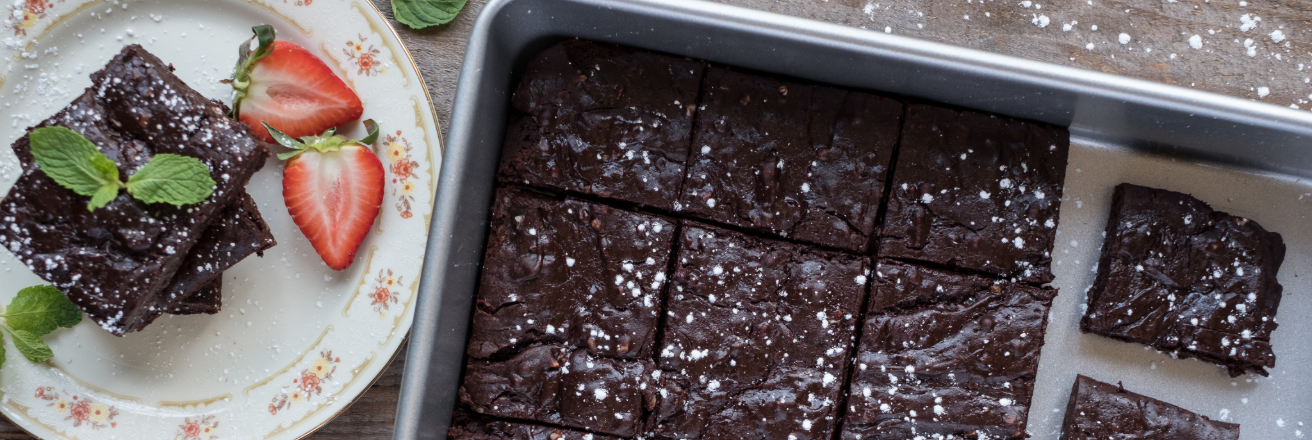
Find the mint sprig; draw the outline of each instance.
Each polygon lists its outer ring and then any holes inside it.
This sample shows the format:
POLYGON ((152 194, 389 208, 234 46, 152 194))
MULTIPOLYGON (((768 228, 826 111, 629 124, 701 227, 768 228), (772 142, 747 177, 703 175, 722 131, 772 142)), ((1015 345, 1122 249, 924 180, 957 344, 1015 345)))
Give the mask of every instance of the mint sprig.
MULTIPOLYGON (((6 321, 0 325, 0 329, 9 334, 19 352, 30 361, 35 363, 44 362, 53 357, 53 351, 40 337, 45 335, 61 327, 71 328, 82 320, 82 312, 62 292, 50 285, 40 285, 23 288, 0 315, 6 321)), ((3 365, 5 350, 0 344, 0 365, 3 365)))
POLYGON ((31 151, 41 170, 58 184, 81 195, 91 197, 87 210, 92 210, 103 207, 116 198, 120 189, 125 189, 135 198, 145 203, 167 203, 180 206, 198 203, 209 197, 215 184, 207 167, 196 158, 164 153, 155 155, 147 164, 131 176, 125 184, 120 179, 117 165, 97 149, 95 145, 80 134, 60 125, 36 129, 30 135, 31 151))
POLYGON ((451 22, 465 5, 467 0, 392 0, 393 14, 398 21, 412 28, 417 29, 444 24, 451 22))

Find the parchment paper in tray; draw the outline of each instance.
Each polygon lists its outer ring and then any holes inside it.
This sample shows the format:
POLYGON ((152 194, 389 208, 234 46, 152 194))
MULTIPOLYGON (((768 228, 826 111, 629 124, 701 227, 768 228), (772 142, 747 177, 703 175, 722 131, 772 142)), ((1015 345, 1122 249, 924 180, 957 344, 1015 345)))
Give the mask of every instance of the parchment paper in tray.
POLYGON ((1035 439, 1055 439, 1059 434, 1072 384, 1077 373, 1110 383, 1122 382, 1127 389, 1173 403, 1213 419, 1241 424, 1241 439, 1297 439, 1312 434, 1312 362, 1312 297, 1308 294, 1312 273, 1312 237, 1308 215, 1312 213, 1312 181, 1275 174, 1261 174, 1141 153, 1073 138, 1057 240, 1053 253, 1054 286, 1061 290, 1052 307, 1030 414, 1029 431, 1035 439), (1220 210, 1255 220, 1269 230, 1281 233, 1288 250, 1277 279, 1285 287, 1272 340, 1277 359, 1269 377, 1248 375, 1232 378, 1220 366, 1192 359, 1174 359, 1167 353, 1078 331, 1087 289, 1093 284, 1114 186, 1124 182, 1188 193, 1220 210))

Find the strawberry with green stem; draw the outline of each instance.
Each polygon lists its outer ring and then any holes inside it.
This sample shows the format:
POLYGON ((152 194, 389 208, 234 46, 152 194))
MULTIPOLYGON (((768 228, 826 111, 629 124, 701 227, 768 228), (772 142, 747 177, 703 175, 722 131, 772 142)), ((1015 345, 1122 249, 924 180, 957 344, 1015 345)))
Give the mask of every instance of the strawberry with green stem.
POLYGON ((241 45, 233 78, 227 82, 233 86, 235 93, 230 116, 243 122, 268 143, 274 141, 264 123, 292 137, 311 136, 359 119, 363 113, 361 99, 323 61, 304 48, 288 41, 275 41, 275 32, 272 26, 262 25, 253 28, 255 36, 241 45), (250 50, 251 40, 258 41, 257 49, 250 50))
POLYGON ((379 213, 384 194, 385 175, 383 165, 370 147, 378 138, 378 125, 372 120, 366 120, 364 124, 370 133, 362 140, 348 139, 336 133, 336 128, 330 128, 320 135, 295 138, 267 124, 265 128, 276 142, 292 150, 277 157, 284 160, 283 195, 289 214, 326 264, 334 270, 344 270, 351 264, 358 249, 379 213))

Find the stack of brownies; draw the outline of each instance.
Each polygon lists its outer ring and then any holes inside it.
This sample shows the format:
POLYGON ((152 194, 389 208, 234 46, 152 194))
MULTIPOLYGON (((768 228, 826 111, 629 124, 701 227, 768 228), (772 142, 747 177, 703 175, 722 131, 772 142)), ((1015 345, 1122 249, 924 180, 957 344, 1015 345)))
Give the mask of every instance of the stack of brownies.
POLYGON ((452 438, 826 439, 1023 437, 1053 290, 1050 264, 1070 140, 1064 128, 775 78, 627 48, 570 40, 551 47, 531 61, 515 93, 473 324, 461 402, 450 432, 452 438))
POLYGON ((138 45, 129 45, 91 77, 92 86, 61 111, 31 129, 60 125, 83 135, 120 168, 120 174, 125 176, 145 165, 156 154, 171 153, 200 159, 210 170, 216 185, 210 198, 196 205, 177 207, 167 204, 144 204, 123 191, 105 207, 88 211, 88 198, 59 185, 36 166, 26 134, 12 145, 25 171, 0 204, 0 215, 6 227, 0 230, 0 242, 38 275, 61 290, 95 322, 118 336, 140 330, 164 313, 181 314, 216 313, 221 305, 221 273, 249 255, 262 252, 275 244, 272 234, 244 188, 250 177, 264 165, 269 148, 243 124, 228 118, 226 105, 205 98, 171 73, 173 68, 138 45))

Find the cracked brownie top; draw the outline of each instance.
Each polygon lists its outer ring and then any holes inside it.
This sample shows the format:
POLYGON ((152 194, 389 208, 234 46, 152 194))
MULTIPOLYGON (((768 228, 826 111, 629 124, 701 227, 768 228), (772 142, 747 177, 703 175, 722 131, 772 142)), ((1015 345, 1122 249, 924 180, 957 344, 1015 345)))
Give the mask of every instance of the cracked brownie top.
POLYGON ((573 200, 559 200, 514 189, 501 189, 497 195, 468 351, 474 359, 505 355, 534 342, 561 343, 584 348, 597 355, 633 359, 650 359, 670 252, 673 246, 675 224, 669 220, 573 200))
POLYGON ((658 401, 649 428, 657 438, 725 438, 716 432, 769 432, 768 438, 828 439, 832 431, 860 305, 867 287, 867 259, 819 250, 800 245, 757 238, 685 221, 681 234, 680 249, 670 290, 658 362, 661 373, 658 401))
POLYGON ((698 217, 807 242, 862 253, 869 249, 902 116, 902 103, 864 93, 797 83, 718 68, 708 69, 696 123, 684 191, 677 209, 698 217))
POLYGON ((578 40, 568 40, 548 48, 531 61, 512 99, 513 111, 506 137, 499 177, 502 181, 529 184, 617 199, 669 210, 680 192, 697 96, 704 69, 704 63, 627 48, 578 40))
POLYGON ((1004 118, 988 114, 912 104, 908 107, 887 210, 880 248, 881 257, 907 258, 993 274, 1029 282, 1047 283, 1053 279, 1049 268, 1056 230, 1069 147, 1069 134, 1064 128, 1004 118))

